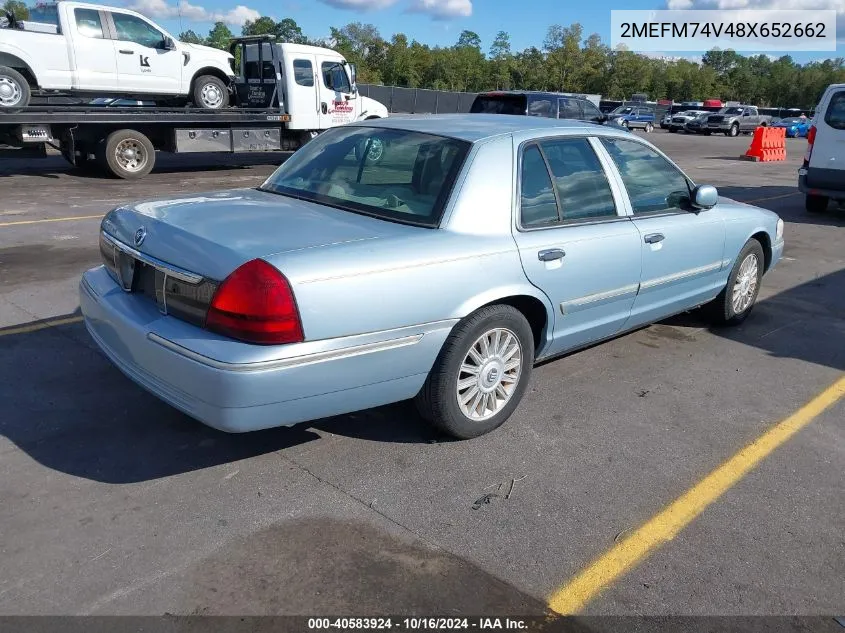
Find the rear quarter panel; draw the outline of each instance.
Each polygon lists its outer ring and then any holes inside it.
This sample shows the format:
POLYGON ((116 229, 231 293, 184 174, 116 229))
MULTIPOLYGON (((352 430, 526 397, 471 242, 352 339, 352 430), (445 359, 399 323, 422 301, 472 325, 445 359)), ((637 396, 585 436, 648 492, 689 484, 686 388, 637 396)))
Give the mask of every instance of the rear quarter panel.
POLYGON ((65 35, 29 32, 3 28, 0 32, 0 65, 20 66, 10 60, 15 57, 23 61, 33 73, 39 86, 48 89, 71 89, 71 63, 68 42, 65 35))

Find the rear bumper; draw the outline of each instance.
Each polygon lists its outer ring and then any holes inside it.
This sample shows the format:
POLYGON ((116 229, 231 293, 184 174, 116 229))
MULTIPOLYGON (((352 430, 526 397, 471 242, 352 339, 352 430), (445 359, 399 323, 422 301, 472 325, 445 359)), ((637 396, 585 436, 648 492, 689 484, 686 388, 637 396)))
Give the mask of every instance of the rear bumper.
POLYGON ((799 169, 798 187, 801 192, 807 194, 827 197, 837 200, 845 200, 845 170, 822 170, 811 167, 807 167, 799 169), (841 186, 833 186, 837 181, 841 182, 841 186), (815 186, 817 182, 820 186, 815 186))
POLYGON ((226 432, 243 432, 292 424, 387 404, 412 397, 418 392, 455 321, 444 321, 381 332, 284 346, 257 346, 233 341, 160 314, 154 304, 124 293, 101 266, 85 273, 80 284, 80 304, 87 330, 105 355, 131 380, 182 412, 210 426, 226 432))

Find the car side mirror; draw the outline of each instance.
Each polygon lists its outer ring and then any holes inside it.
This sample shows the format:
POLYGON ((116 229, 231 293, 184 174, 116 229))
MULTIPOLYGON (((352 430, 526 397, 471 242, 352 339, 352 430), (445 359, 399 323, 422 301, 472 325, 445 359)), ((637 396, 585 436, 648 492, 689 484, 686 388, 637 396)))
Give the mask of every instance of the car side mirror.
POLYGON ((718 202, 718 193, 716 187, 709 185, 699 185, 694 190, 692 194, 692 206, 698 210, 704 210, 713 208, 718 202))
POLYGON ((601 114, 593 119, 599 123, 604 123, 608 121, 609 117, 605 114, 601 114))
POLYGON ((166 50, 174 50, 177 48, 173 39, 169 37, 165 37, 164 41, 163 42, 163 48, 166 50))

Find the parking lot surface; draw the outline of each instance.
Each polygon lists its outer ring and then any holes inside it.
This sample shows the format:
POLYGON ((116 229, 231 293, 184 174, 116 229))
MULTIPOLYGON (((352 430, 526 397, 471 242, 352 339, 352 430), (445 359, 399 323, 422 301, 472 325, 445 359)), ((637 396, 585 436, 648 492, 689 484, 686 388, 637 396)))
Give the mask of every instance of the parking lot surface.
POLYGON ((845 210, 807 216, 795 184, 806 141, 787 139, 787 162, 753 163, 738 160, 749 138, 693 137, 656 132, 648 136, 698 182, 717 185, 721 194, 775 210, 787 221, 785 259, 764 280, 758 306, 743 327, 714 330, 692 312, 538 367, 522 405, 502 428, 476 440, 454 443, 432 432, 405 403, 288 428, 242 435, 220 434, 178 413, 131 383, 96 350, 78 316, 77 285, 82 271, 98 264, 98 219, 118 202, 173 193, 258 185, 286 155, 162 158, 155 173, 136 183, 79 176, 59 158, 0 162, 0 539, 0 614, 540 614, 564 600, 570 581, 742 449, 824 391, 830 401, 745 474, 732 468, 726 492, 691 517, 669 541, 658 539, 629 567, 593 584, 579 608, 586 614, 709 615, 845 614, 845 503, 845 402, 828 391, 845 369, 845 210))

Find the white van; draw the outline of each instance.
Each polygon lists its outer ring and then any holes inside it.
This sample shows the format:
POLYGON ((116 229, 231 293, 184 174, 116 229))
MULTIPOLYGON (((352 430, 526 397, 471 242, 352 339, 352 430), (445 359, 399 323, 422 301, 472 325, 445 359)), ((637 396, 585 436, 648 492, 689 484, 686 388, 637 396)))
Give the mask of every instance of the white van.
POLYGON ((803 164, 799 171, 799 190, 806 195, 806 210, 811 213, 822 213, 827 210, 830 200, 845 204, 845 84, 832 84, 826 90, 816 110, 812 125, 808 133, 808 145, 803 164))

